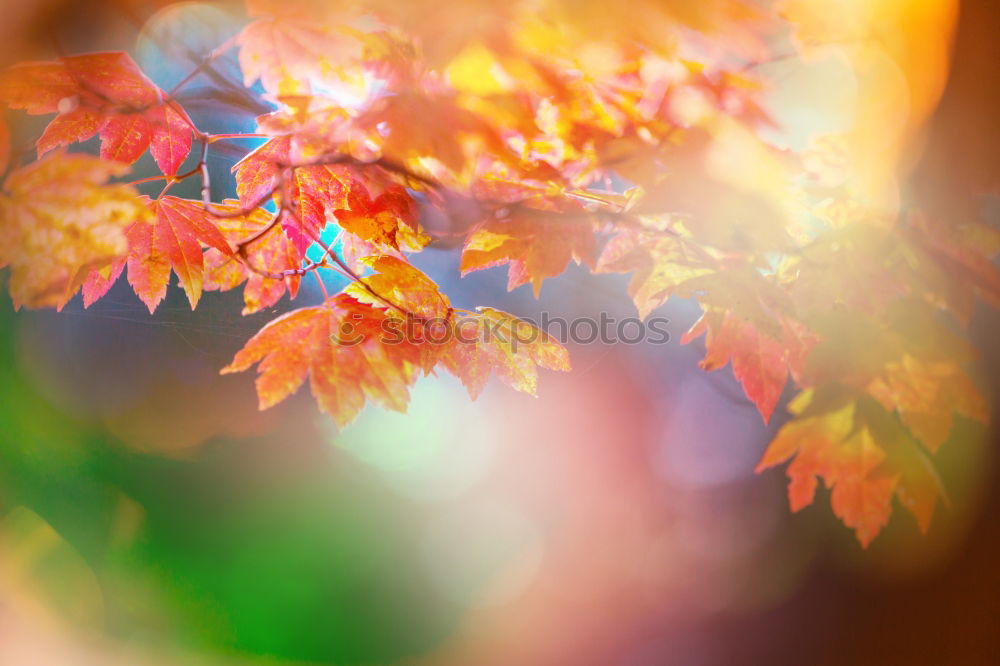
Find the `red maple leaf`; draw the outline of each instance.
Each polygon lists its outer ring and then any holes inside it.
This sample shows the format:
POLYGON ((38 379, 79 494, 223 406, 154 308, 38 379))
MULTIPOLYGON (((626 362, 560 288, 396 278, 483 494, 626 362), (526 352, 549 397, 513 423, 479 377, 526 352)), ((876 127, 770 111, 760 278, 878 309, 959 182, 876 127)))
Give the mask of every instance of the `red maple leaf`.
POLYGON ((337 294, 321 305, 292 311, 271 322, 255 335, 221 372, 226 373, 243 371, 258 363, 257 390, 261 409, 273 406, 293 393, 309 378, 312 392, 321 410, 330 415, 342 428, 354 419, 369 399, 387 408, 402 412, 409 402, 409 388, 420 375, 421 360, 418 348, 407 341, 385 344, 383 323, 387 317, 384 309, 360 302, 346 294, 337 294))
POLYGON ((291 155, 292 137, 288 135, 272 139, 249 154, 233 168, 236 174, 237 192, 241 203, 247 207, 261 204, 272 194, 282 207, 282 224, 286 232, 302 253, 318 239, 335 212, 348 207, 348 193, 355 187, 361 187, 346 166, 339 164, 320 164, 291 167, 291 155), (288 202, 281 203, 282 196, 287 196, 288 202))
POLYGON ((137 161, 149 148, 160 170, 173 176, 189 154, 193 138, 193 126, 183 109, 147 78, 128 54, 121 52, 104 52, 65 57, 57 61, 18 64, 0 73, 0 99, 13 108, 23 109, 33 114, 59 114, 48 126, 36 143, 38 154, 101 134, 101 158, 129 164, 137 161))
POLYGON ((765 423, 769 420, 787 382, 786 348, 782 341, 760 332, 751 322, 742 320, 731 312, 721 313, 709 311, 682 337, 681 343, 687 343, 706 332, 706 355, 699 365, 706 370, 716 370, 731 362, 734 374, 743 387, 744 391, 758 409, 765 423))
MULTIPOLYGON (((239 252, 230 254, 211 246, 204 254, 205 270, 203 287, 207 290, 229 290, 244 283, 244 314, 251 314, 276 304, 287 291, 291 298, 296 298, 301 277, 297 272, 303 265, 303 256, 281 227, 273 223, 273 214, 259 208, 245 215, 217 219, 215 223, 226 239, 239 252)), ((228 201, 216 208, 228 212, 240 211, 238 202, 228 201)))
POLYGON ((171 269, 176 273, 192 307, 196 306, 202 292, 204 267, 203 246, 209 246, 228 256, 233 256, 233 252, 222 233, 216 225, 215 218, 200 202, 167 196, 157 200, 143 199, 156 217, 152 222, 138 221, 128 229, 128 279, 136 293, 152 313, 165 295, 171 269))
POLYGON ((542 210, 524 205, 515 204, 502 212, 507 216, 485 220, 469 237, 462 252, 461 269, 463 274, 495 266, 508 265, 508 291, 530 282, 537 298, 544 279, 560 275, 572 260, 593 267, 596 255, 596 245, 592 222, 585 214, 568 214, 561 211, 542 210))

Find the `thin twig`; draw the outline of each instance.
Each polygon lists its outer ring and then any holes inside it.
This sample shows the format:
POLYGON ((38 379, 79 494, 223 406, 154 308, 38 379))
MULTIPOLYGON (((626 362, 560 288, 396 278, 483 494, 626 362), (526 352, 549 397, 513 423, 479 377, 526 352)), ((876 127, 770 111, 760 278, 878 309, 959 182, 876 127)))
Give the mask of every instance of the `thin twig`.
MULTIPOLYGON (((168 96, 172 98, 175 94, 199 74, 206 70, 210 66, 212 62, 220 57, 227 51, 235 45, 237 36, 234 36, 201 58, 201 60, 196 67, 169 91, 168 96)), ((193 53, 188 49, 188 57, 193 53)))

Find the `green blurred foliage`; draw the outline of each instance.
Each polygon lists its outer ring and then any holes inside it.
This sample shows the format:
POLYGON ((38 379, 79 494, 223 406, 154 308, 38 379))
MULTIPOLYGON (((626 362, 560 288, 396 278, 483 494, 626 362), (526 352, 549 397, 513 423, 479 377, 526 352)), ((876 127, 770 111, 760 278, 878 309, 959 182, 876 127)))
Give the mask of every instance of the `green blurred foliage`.
POLYGON ((63 413, 44 399, 19 369, 17 351, 17 318, 6 298, 0 305, 0 507, 7 536, 50 527, 65 541, 57 557, 73 559, 74 566, 49 566, 42 590, 53 609, 76 627, 100 627, 105 636, 119 642, 173 651, 269 657, 268 662, 383 663, 430 650, 446 635, 458 611, 435 598, 413 563, 414 522, 405 514, 405 508, 310 425, 295 428, 292 435, 237 441, 212 441, 191 459, 174 460, 133 452, 114 440, 101 425, 63 413), (79 589, 81 579, 93 576, 100 586, 90 610, 82 613, 57 593, 79 589))

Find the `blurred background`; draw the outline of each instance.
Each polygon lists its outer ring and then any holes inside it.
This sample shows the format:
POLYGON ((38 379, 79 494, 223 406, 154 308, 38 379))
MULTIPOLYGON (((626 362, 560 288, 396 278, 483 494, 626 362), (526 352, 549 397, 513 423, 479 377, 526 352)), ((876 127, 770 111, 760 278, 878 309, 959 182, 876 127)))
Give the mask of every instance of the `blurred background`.
MULTIPOLYGON (((781 471, 753 475, 753 467, 783 417, 765 428, 728 369, 710 374, 698 369, 702 342, 682 346, 676 341, 698 316, 697 305, 676 299, 656 313, 671 319, 669 345, 571 346, 574 372, 542 376, 537 400, 492 383, 476 403, 448 376, 421 380, 406 416, 371 407, 340 434, 304 392, 268 412, 258 412, 250 376, 218 376, 218 370, 274 312, 242 317, 240 293, 207 294, 195 313, 175 288, 152 317, 123 281, 87 311, 76 300, 62 312, 14 311, 4 295, 0 311, 0 664, 410 664, 424 666, 500 665, 965 664, 1000 664, 1000 490, 996 435, 961 419, 936 460, 950 497, 925 537, 903 511, 865 552, 835 519, 824 496, 798 515, 789 513, 781 471)), ((53 29, 68 52, 114 48, 128 49, 159 86, 169 88, 191 68, 163 45, 200 54, 230 38, 242 25, 239 8, 195 2, 1 2, 0 62, 47 54, 53 29)), ((994 183, 1000 170, 1000 5, 988 0, 962 3, 950 79, 909 186, 943 211, 969 200, 968 184, 994 183)), ((538 301, 525 288, 506 294, 502 274, 490 270, 459 279, 456 252, 428 250, 415 258, 460 308, 488 304, 522 316, 634 315, 623 280, 574 269, 546 284, 538 301)), ((831 117, 807 120, 836 124, 838 90, 818 90, 817 71, 836 81, 836 65, 822 60, 804 67, 775 63, 776 99, 805 94, 831 117)), ((253 99, 201 97, 196 87, 183 102, 198 124, 217 132, 253 131, 253 99)), ((983 355, 977 371, 995 402, 1000 371, 1000 314, 980 307, 971 332, 983 355)), ((243 149, 213 152, 211 167, 221 173, 243 155, 243 149)), ((30 136, 38 119, 10 118, 16 135, 30 136)), ((240 81, 234 57, 217 68, 240 81)), ((786 117, 790 144, 801 116, 786 117)), ((134 177, 155 173, 148 155, 134 177)), ((304 284, 300 305, 320 298, 304 284)), ((1000 211, 995 201, 977 200, 992 215, 1000 211)))

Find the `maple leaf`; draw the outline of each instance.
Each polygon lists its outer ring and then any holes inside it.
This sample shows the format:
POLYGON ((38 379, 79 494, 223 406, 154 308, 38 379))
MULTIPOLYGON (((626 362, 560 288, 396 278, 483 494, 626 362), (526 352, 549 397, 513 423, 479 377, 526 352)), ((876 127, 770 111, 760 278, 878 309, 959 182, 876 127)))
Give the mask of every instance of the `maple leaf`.
POLYGON ((480 308, 478 312, 454 312, 447 298, 427 276, 403 260, 388 255, 364 258, 363 263, 377 272, 349 286, 345 291, 360 301, 378 305, 388 301, 414 319, 395 325, 411 325, 409 340, 418 342, 422 366, 427 372, 437 363, 459 378, 474 400, 481 392, 492 373, 504 383, 519 391, 535 394, 537 389, 537 366, 564 371, 571 370, 568 352, 555 339, 533 325, 504 312, 490 308, 480 308))
POLYGON ((401 186, 395 185, 387 188, 373 200, 365 188, 360 186, 352 188, 347 197, 347 209, 335 211, 336 219, 342 228, 362 240, 367 241, 378 247, 387 247, 393 250, 407 249, 413 251, 422 249, 431 239, 421 231, 417 219, 417 211, 414 201, 401 186))
POLYGON ((474 400, 482 391, 492 373, 503 382, 516 390, 535 395, 537 390, 537 365, 552 370, 569 371, 571 367, 568 353, 564 347, 542 330, 505 312, 489 308, 480 308, 478 313, 469 313, 453 321, 453 334, 448 345, 441 350, 440 363, 461 381, 474 400))
POLYGON ((916 519, 920 530, 925 533, 929 530, 934 511, 939 498, 947 502, 947 497, 941 480, 926 450, 905 428, 899 416, 864 395, 857 402, 858 422, 864 425, 887 456, 882 466, 882 472, 890 471, 897 477, 896 496, 900 502, 916 519))
POLYGON ((731 362, 734 375, 741 384, 747 396, 754 404, 767 424, 782 393, 788 377, 786 349, 782 341, 761 332, 750 322, 742 320, 731 312, 724 313, 709 311, 682 337, 681 342, 686 344, 706 331, 706 355, 700 363, 701 368, 709 371, 719 369, 731 362))
POLYGON ((0 73, 0 99, 9 106, 35 114, 59 114, 47 127, 36 144, 39 154, 101 134, 101 158, 130 164, 136 161, 149 149, 160 169, 167 175, 175 174, 190 152, 193 138, 192 123, 180 105, 167 99, 165 93, 148 80, 130 56, 123 52, 105 52, 66 57, 54 62, 38 62, 18 64, 0 73))
POLYGON ((839 451, 839 462, 832 477, 827 479, 827 483, 832 485, 830 501, 834 513, 846 526, 855 530, 855 534, 862 547, 866 548, 888 522, 892 511, 891 500, 898 483, 898 476, 875 472, 885 459, 885 454, 875 443, 871 433, 866 429, 854 434, 843 443, 839 451))
MULTIPOLYGON (((273 224, 273 214, 259 208, 245 215, 234 217, 220 217, 214 223, 229 244, 240 249, 237 253, 230 254, 211 247, 204 254, 204 289, 225 291, 246 283, 243 292, 245 305, 243 315, 252 314, 277 303, 286 292, 294 299, 297 294, 301 276, 293 273, 279 278, 270 277, 302 268, 303 257, 296 246, 287 236, 279 225, 273 224)), ((229 213, 240 211, 238 202, 226 201, 215 209, 229 213)))
POLYGON ((374 272, 349 285, 344 291, 361 302, 387 309, 386 333, 388 341, 405 340, 418 345, 421 369, 429 373, 437 363, 446 346, 451 340, 454 313, 449 300, 431 279, 404 259, 388 255, 377 255, 361 258, 358 263, 364 268, 371 268, 374 272))
POLYGON ((934 454, 947 439, 952 429, 953 414, 957 413, 984 423, 988 421, 986 402, 970 378, 956 364, 948 362, 925 362, 906 354, 899 362, 888 364, 882 374, 870 384, 867 391, 889 410, 897 410, 902 421, 919 440, 934 454))
POLYGON ((508 265, 508 292, 531 281, 536 298, 545 279, 559 275, 565 270, 571 260, 593 266, 595 261, 596 245, 592 223, 585 215, 570 215, 557 211, 541 210, 520 205, 513 205, 506 211, 509 216, 485 220, 468 238, 462 251, 461 270, 463 275, 490 267, 508 265))
POLYGON ((156 200, 141 198, 155 217, 152 221, 138 221, 128 229, 128 281, 152 314, 165 296, 171 269, 176 273, 192 307, 196 306, 202 292, 204 264, 202 246, 207 245, 228 256, 233 256, 233 252, 217 225, 216 217, 206 210, 201 202, 167 196, 156 200))
POLYGON ((467 162, 485 150, 500 155, 509 153, 495 129, 481 117, 459 106, 453 93, 408 89, 395 95, 379 97, 363 112, 356 122, 357 128, 367 131, 372 141, 382 147, 382 154, 403 163, 421 167, 421 159, 430 158, 442 164, 454 174, 462 175, 467 162), (415 119, 430 119, 423 122, 414 122, 415 119))
POLYGON ((307 2, 275 2, 271 0, 251 0, 248 4, 249 14, 258 18, 246 25, 238 37, 240 63, 246 87, 251 87, 259 78, 265 90, 274 95, 293 95, 311 92, 313 84, 335 82, 348 78, 349 70, 344 65, 356 62, 361 54, 361 44, 343 24, 335 21, 336 16, 324 16, 322 6, 307 2))
MULTIPOLYGON (((845 525, 853 529, 859 542, 865 548, 888 521, 891 511, 891 498, 897 487, 898 475, 886 474, 880 467, 887 456, 876 444, 869 430, 856 428, 856 405, 853 402, 823 414, 796 419, 784 425, 769 445, 757 467, 758 472, 794 457, 787 470, 789 478, 789 501, 792 511, 798 511, 813 502, 818 477, 822 478, 831 490, 831 507, 845 525)), ((800 400, 798 412, 809 400, 800 400)))
POLYGON ((368 399, 386 408, 403 412, 409 401, 409 387, 420 375, 420 355, 417 347, 406 341, 390 344, 384 343, 386 314, 382 309, 360 302, 346 294, 337 294, 321 305, 292 311, 267 324, 236 355, 222 373, 241 372, 259 363, 256 385, 261 409, 265 409, 282 401, 293 393, 309 378, 311 391, 321 410, 330 415, 341 428, 356 417, 368 399))
POLYGON ((349 285, 345 291, 361 301, 376 305, 391 305, 421 319, 445 321, 451 317, 452 309, 449 301, 430 278, 404 260, 393 256, 383 255, 363 258, 360 263, 373 269, 375 273, 349 285))
POLYGON ((246 207, 262 204, 270 194, 274 194, 279 186, 283 171, 290 162, 291 136, 286 135, 270 139, 249 153, 231 169, 235 174, 238 198, 241 204, 246 207))
POLYGON ((125 268, 127 261, 126 257, 115 258, 109 265, 90 269, 83 283, 81 290, 84 307, 87 308, 106 294, 116 282, 125 268))
POLYGON ((637 308, 640 318, 645 319, 654 310, 666 302, 679 286, 692 279, 712 272, 713 266, 709 259, 688 247, 688 240, 660 231, 646 231, 634 229, 622 229, 606 243, 597 262, 595 273, 633 273, 627 292, 637 308))
POLYGON ((698 296, 705 314, 680 338, 683 345, 706 333, 706 355, 699 365, 706 370, 719 369, 731 362, 734 374, 767 423, 782 393, 790 371, 794 378, 800 378, 805 370, 805 363, 820 337, 792 316, 793 309, 786 296, 776 284, 756 271, 744 267, 704 274, 686 281, 673 290, 681 296, 698 296))
POLYGON ((84 281, 91 269, 101 269, 126 253, 127 246, 125 230, 128 225, 149 215, 132 187, 122 184, 106 185, 110 178, 124 174, 127 167, 90 156, 55 153, 28 166, 11 173, 4 183, 0 201, 0 267, 11 265, 10 291, 15 307, 62 307, 69 301, 84 281))
POLYGON ((363 271, 366 266, 361 260, 373 255, 392 256, 405 261, 403 254, 395 250, 385 248, 360 238, 354 234, 345 231, 341 234, 339 248, 341 258, 354 272, 363 271))
POLYGON ((348 208, 348 193, 355 188, 363 187, 343 164, 319 164, 290 168, 291 136, 284 136, 270 140, 248 155, 235 166, 237 191, 241 203, 247 207, 257 205, 271 192, 279 200, 286 192, 290 200, 282 208, 282 226, 303 255, 314 241, 319 238, 336 211, 348 208), (288 178, 287 186, 282 188, 282 180, 288 178))
POLYGON ((925 271, 925 280, 933 287, 943 288, 945 302, 966 325, 971 319, 975 295, 995 307, 1000 307, 1000 271, 991 259, 1000 249, 1000 231, 981 223, 972 223, 948 225, 919 214, 912 214, 909 220, 912 229, 906 234, 914 249, 924 261, 920 263, 925 271))

